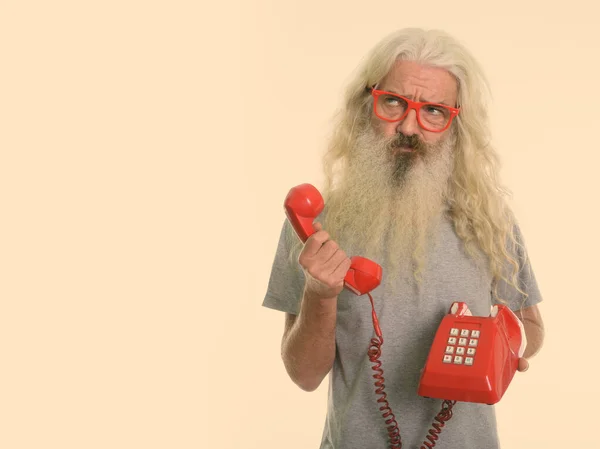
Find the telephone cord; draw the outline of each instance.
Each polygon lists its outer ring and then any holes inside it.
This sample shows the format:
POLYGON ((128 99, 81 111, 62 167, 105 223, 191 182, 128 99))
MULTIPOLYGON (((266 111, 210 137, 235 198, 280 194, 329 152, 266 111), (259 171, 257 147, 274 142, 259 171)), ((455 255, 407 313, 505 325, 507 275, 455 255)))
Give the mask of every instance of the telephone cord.
MULTIPOLYGON (((370 360, 373 364, 372 370, 376 372, 373 376, 376 380, 375 384, 376 388, 375 392, 381 397, 376 401, 381 404, 379 409, 382 413, 382 416, 385 420, 390 441, 389 449, 401 449, 402 445, 399 427, 395 416, 389 404, 385 391, 385 382, 381 359, 381 348, 384 342, 377 315, 376 315, 373 298, 370 293, 367 293, 371 303, 373 324, 376 337, 371 339, 371 344, 368 351, 368 355, 370 360)), ((446 423, 452 416, 452 410, 457 401, 444 400, 440 411, 435 418, 431 428, 428 433, 424 442, 420 449, 431 449, 435 446, 441 432, 446 423)))
POLYGON ((400 433, 396 419, 387 400, 387 396, 383 389, 385 389, 382 365, 380 358, 381 354, 381 347, 383 344, 383 339, 377 316, 375 311, 373 299, 370 293, 368 293, 372 307, 372 315, 374 328, 377 338, 372 338, 370 347, 368 352, 369 358, 374 365, 372 368, 377 374, 372 375, 376 380, 375 384, 376 388, 376 394, 382 396, 376 401, 383 405, 379 408, 387 426, 387 429, 390 440, 390 449, 401 449, 402 445, 400 433))
POLYGON ((442 429, 447 421, 452 417, 452 409, 456 402, 457 401, 444 400, 442 405, 442 409, 435 418, 436 423, 432 423, 432 428, 430 429, 426 438, 430 442, 424 441, 420 449, 430 449, 434 447, 438 439, 442 429))

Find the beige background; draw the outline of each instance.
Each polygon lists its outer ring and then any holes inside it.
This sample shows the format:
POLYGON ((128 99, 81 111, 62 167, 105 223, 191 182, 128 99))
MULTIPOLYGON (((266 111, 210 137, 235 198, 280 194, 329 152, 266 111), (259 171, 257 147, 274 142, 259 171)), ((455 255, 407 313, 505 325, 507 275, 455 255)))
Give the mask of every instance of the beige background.
POLYGON ((139 2, 2 2, 0 13, 1 71, 1 172, 0 447, 4 449, 39 448, 204 448, 317 449, 325 414, 326 384, 312 394, 302 392, 288 380, 278 354, 283 315, 260 307, 283 216, 282 201, 290 186, 303 182, 321 183, 319 161, 330 119, 346 81, 367 50, 384 34, 403 26, 443 27, 464 41, 480 60, 490 78, 495 97, 492 113, 496 142, 501 151, 504 180, 514 193, 514 206, 521 221, 545 301, 542 307, 548 331, 545 347, 526 374, 518 375, 498 410, 503 448, 558 448, 597 443, 595 417, 600 391, 598 380, 598 166, 600 159, 597 138, 600 71, 596 62, 600 41, 593 1, 577 0, 556 5, 547 1, 458 2, 340 1, 238 1, 204 6, 202 1, 139 2))

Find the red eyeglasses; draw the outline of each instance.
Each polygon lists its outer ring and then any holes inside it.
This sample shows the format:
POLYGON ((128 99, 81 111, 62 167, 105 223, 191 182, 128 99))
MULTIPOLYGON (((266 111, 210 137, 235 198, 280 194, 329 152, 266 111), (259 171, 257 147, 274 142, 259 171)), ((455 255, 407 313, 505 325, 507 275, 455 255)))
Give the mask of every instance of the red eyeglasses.
POLYGON ((416 102, 395 93, 379 90, 374 87, 369 89, 374 99, 374 111, 375 115, 383 120, 390 122, 397 122, 403 120, 408 114, 411 109, 415 110, 419 125, 425 130, 433 132, 443 132, 449 127, 452 121, 459 113, 460 109, 441 104, 429 102, 416 102))

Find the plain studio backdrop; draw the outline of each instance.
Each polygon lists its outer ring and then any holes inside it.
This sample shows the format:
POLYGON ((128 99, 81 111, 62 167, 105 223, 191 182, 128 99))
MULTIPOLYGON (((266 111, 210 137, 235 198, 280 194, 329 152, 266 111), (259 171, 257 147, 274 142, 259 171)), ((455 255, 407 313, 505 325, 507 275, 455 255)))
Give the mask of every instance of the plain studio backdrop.
POLYGON ((282 201, 291 186, 307 181, 321 187, 320 160, 343 89, 366 52, 382 37, 401 27, 443 28, 464 42, 483 64, 495 96, 491 111, 494 137, 502 159, 502 179, 511 191, 545 301, 541 306, 547 329, 546 344, 525 375, 519 373, 497 409, 503 448, 557 448, 596 445, 595 413, 600 399, 598 376, 598 209, 599 40, 595 2, 504 1, 500 2, 298 1, 241 0, 211 4, 189 1, 3 2, 0 13, 1 68, 0 123, 1 172, 0 447, 4 449, 209 448, 301 449, 318 448, 325 416, 327 382, 313 393, 303 392, 290 382, 279 356, 284 314, 261 307, 283 217, 282 201))

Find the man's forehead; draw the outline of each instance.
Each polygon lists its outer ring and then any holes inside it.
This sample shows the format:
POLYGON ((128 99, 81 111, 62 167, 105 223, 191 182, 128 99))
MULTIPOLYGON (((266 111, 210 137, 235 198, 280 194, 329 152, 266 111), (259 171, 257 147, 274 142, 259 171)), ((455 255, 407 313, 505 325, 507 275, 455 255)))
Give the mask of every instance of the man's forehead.
POLYGON ((378 88, 411 98, 415 95, 419 96, 421 101, 443 101, 447 103, 455 103, 457 91, 457 83, 455 78, 450 72, 445 69, 431 66, 410 61, 397 61, 381 82, 378 88))

